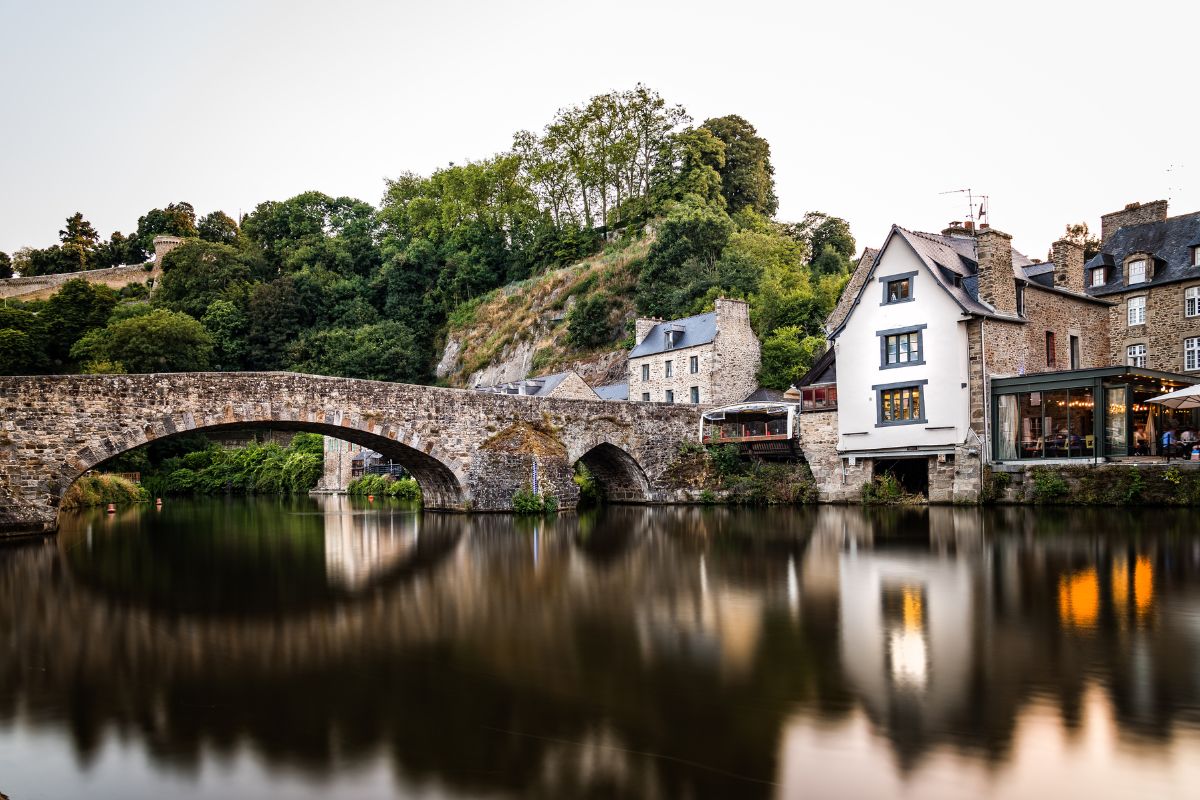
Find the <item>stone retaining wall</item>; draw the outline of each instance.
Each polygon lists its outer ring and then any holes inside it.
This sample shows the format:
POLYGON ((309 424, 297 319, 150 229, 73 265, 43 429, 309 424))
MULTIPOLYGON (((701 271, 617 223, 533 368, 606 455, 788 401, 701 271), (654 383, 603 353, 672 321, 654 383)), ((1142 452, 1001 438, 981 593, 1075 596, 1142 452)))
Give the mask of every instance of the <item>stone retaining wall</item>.
POLYGON ((51 294, 69 280, 81 278, 91 283, 106 285, 117 290, 130 283, 145 283, 147 279, 153 277, 157 280, 161 272, 157 270, 147 271, 143 265, 128 265, 118 267, 59 274, 5 279, 0 279, 0 299, 40 299, 51 294))

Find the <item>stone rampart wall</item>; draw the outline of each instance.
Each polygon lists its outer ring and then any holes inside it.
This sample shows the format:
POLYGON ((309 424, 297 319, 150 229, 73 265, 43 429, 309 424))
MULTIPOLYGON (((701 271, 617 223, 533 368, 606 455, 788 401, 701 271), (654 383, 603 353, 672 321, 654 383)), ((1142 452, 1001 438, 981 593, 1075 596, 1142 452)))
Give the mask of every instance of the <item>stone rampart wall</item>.
POLYGON ((4 279, 0 279, 0 299, 32 298, 47 295, 69 280, 81 278, 93 283, 103 284, 115 288, 120 288, 130 283, 144 283, 147 279, 162 274, 156 270, 149 273, 142 265, 129 265, 118 267, 60 274, 4 279))

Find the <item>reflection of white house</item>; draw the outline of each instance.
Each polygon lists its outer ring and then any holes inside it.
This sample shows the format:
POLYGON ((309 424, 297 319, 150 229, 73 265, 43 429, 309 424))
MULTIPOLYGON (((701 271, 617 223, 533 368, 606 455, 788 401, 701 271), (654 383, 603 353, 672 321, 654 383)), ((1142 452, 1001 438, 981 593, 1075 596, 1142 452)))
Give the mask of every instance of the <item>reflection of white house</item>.
POLYGON ((874 719, 902 728, 925 728, 956 713, 969 699, 975 612, 971 567, 961 559, 941 558, 923 553, 886 553, 872 550, 844 553, 839 564, 841 612, 840 652, 844 670, 874 719), (903 719, 894 718, 901 713, 909 716, 903 719))
POLYGON ((420 515, 357 513, 351 508, 348 498, 339 496, 324 499, 324 537, 326 576, 330 584, 346 590, 356 590, 401 564, 415 550, 419 537, 420 515))

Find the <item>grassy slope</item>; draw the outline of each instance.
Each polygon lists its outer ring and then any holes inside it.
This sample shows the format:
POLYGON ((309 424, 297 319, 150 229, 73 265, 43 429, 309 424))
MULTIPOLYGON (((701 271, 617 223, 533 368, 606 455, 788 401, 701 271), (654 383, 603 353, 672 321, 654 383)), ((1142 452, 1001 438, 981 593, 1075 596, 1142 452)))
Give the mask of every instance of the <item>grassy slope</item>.
POLYGON ((639 267, 649 248, 650 239, 644 238, 622 246, 610 246, 602 253, 580 262, 501 288, 456 309, 450 316, 447 337, 462 344, 456 364, 443 380, 450 386, 466 386, 472 374, 508 356, 517 344, 532 340, 535 354, 531 375, 550 373, 596 354, 619 349, 619 343, 625 336, 625 322, 634 317, 633 301, 639 267), (607 292, 614 300, 610 318, 613 334, 611 344, 590 351, 575 349, 568 344, 566 315, 571 304, 601 292, 607 292))

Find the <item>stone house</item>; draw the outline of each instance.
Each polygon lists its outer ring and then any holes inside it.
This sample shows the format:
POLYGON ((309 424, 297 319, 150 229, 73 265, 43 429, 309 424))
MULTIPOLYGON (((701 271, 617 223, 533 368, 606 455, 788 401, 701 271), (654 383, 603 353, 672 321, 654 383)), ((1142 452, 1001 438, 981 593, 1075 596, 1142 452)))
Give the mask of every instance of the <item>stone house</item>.
POLYGON ((1114 302, 1109 313, 1110 363, 1170 372, 1200 372, 1200 211, 1168 218, 1168 201, 1162 200, 1146 203, 1131 203, 1122 210, 1102 216, 1101 250, 1079 270, 1089 295, 1114 302))
POLYGON ((588 384, 573 370, 566 371, 487 387, 476 387, 477 391, 514 395, 537 397, 551 397, 563 399, 584 399, 595 400, 599 397, 588 384))
POLYGON ((630 401, 705 404, 725 404, 738 402, 758 388, 757 379, 761 355, 760 344, 750 325, 748 302, 719 297, 712 312, 670 321, 654 318, 637 318, 635 332, 636 346, 629 352, 627 394, 630 401))
POLYGON ((988 398, 993 377, 1107 366, 1110 349, 1107 328, 1110 302, 1082 291, 1082 249, 1066 241, 1055 242, 1053 262, 1039 265, 1011 248, 1011 236, 986 226, 953 225, 939 234, 915 232, 894 225, 879 251, 861 259, 846 293, 827 324, 836 363, 837 452, 842 461, 841 482, 853 492, 874 473, 885 471, 897 475, 909 490, 926 493, 932 501, 970 500, 978 497, 992 424, 988 398))

